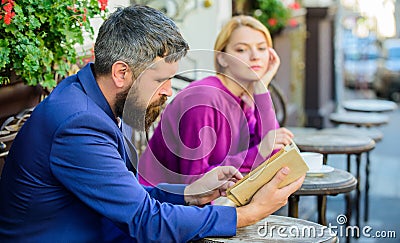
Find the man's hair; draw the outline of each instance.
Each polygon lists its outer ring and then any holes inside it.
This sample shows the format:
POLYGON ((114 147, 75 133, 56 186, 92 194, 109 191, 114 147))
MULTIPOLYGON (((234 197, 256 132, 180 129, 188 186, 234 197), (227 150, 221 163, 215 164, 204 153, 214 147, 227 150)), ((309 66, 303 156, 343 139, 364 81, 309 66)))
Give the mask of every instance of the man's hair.
POLYGON ((125 8, 120 8, 109 16, 107 20, 102 25, 99 30, 94 49, 95 57, 94 69, 96 76, 110 73, 113 64, 117 61, 124 61, 129 65, 133 72, 134 77, 138 77, 154 60, 157 57, 165 57, 165 62, 173 62, 177 61, 184 56, 189 48, 187 43, 183 38, 174 22, 159 11, 146 6, 133 5, 125 8))

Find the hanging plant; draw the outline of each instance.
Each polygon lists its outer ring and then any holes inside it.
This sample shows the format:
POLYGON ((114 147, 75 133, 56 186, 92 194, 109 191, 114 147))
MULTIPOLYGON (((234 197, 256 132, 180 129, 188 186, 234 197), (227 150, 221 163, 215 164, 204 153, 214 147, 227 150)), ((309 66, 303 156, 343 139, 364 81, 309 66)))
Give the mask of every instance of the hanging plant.
POLYGON ((255 9, 253 14, 255 18, 256 18, 265 25, 272 34, 276 33, 280 31, 285 27, 289 25, 289 26, 293 27, 297 25, 297 20, 291 19, 292 11, 302 8, 298 2, 293 2, 287 5, 281 0, 257 0, 255 9))
POLYGON ((95 34, 90 24, 89 19, 97 16, 106 17, 106 12, 107 0, 1 0, 0 17, 0 85, 9 82, 11 75, 15 74, 23 80, 29 85, 40 85, 46 88, 52 88, 56 86, 57 82, 56 77, 65 77, 71 65, 77 62, 77 53, 75 47, 78 44, 83 44, 85 32, 91 37, 95 34))

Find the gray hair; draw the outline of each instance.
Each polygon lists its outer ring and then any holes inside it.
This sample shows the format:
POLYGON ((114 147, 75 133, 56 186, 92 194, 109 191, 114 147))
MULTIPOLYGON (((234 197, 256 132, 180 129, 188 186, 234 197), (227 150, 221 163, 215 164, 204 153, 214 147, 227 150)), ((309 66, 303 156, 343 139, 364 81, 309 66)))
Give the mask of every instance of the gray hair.
POLYGON ((165 16, 162 12, 146 6, 134 5, 124 8, 120 8, 109 16, 107 20, 102 25, 99 30, 94 49, 95 57, 94 69, 96 76, 110 74, 112 66, 116 61, 123 61, 127 63, 133 71, 133 75, 137 77, 152 63, 156 57, 165 57, 165 62, 176 62, 184 56, 189 48, 187 43, 183 38, 178 28, 172 20, 165 16))

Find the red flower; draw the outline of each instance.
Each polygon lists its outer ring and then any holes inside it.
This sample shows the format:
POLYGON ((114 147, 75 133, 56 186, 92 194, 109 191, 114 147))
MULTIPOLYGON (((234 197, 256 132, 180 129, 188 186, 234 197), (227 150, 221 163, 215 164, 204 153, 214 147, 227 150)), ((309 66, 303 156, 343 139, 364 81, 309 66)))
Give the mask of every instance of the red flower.
POLYGON ((292 9, 296 10, 301 8, 300 4, 298 2, 294 2, 290 4, 289 5, 288 7, 292 9))
POLYGON ((12 11, 14 3, 14 1, 12 0, 8 0, 8 3, 7 0, 2 0, 2 4, 6 4, 3 7, 4 11, 5 9, 4 22, 7 26, 8 25, 11 23, 11 20, 15 15, 14 11, 13 13, 12 11))
POLYGON ((268 19, 268 24, 272 27, 276 25, 277 25, 278 22, 277 19, 273 18, 269 18, 271 19, 268 19))
POLYGON ((108 0, 98 0, 98 1, 100 4, 100 8, 102 11, 106 10, 107 4, 108 4, 108 0))
POLYGON ((88 9, 84 8, 83 21, 86 22, 87 18, 87 10, 88 9))
POLYGON ((12 7, 13 7, 11 3, 8 3, 4 5, 3 8, 7 13, 10 13, 12 11, 12 7))
POLYGON ((296 27, 298 25, 298 21, 296 19, 292 18, 288 21, 288 25, 291 27, 296 27))
POLYGON ((8 25, 12 22, 11 21, 12 16, 7 14, 4 16, 4 21, 6 25, 8 25))

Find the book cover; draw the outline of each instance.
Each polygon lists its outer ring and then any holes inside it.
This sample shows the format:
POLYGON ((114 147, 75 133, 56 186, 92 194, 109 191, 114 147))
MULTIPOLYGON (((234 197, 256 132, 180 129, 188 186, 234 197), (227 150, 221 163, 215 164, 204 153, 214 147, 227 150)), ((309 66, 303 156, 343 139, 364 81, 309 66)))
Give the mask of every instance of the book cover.
POLYGON ((299 150, 293 141, 292 143, 286 146, 267 160, 261 164, 255 169, 253 170, 239 181, 232 187, 227 190, 227 197, 234 202, 236 206, 243 206, 249 203, 254 194, 264 185, 269 182, 280 169, 285 166, 290 167, 290 172, 280 184, 279 189, 291 183, 307 173, 309 168, 301 156, 299 150))

